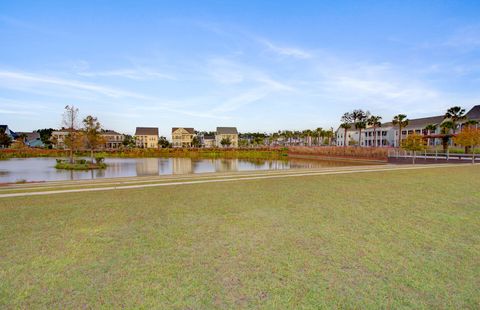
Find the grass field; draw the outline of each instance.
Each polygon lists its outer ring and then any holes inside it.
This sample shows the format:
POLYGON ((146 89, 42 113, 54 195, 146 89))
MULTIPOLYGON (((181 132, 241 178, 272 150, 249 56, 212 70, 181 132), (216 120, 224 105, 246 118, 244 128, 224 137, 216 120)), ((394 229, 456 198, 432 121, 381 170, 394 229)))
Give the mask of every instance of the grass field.
POLYGON ((225 183, 212 183, 99 192, 75 193, 0 199, 0 308, 164 308, 195 309, 224 308, 436 308, 480 308, 480 166, 465 165, 460 167, 254 180, 225 183))

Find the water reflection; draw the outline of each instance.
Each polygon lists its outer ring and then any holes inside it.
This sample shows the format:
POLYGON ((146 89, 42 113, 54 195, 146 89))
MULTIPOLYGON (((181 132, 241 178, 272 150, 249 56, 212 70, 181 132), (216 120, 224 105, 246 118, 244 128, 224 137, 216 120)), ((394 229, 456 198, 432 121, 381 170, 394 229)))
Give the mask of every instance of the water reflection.
POLYGON ((180 158, 106 158, 107 170, 78 171, 58 170, 54 168, 55 164, 55 158, 23 158, 21 159, 0 160, 0 182, 35 181, 70 180, 123 177, 136 176, 149 176, 175 174, 174 175, 184 174, 214 172, 248 171, 251 170, 277 170, 303 168, 312 168, 338 166, 348 166, 357 165, 360 163, 356 163, 337 161, 326 161, 302 159, 276 160, 254 160, 232 159, 202 159, 180 158))

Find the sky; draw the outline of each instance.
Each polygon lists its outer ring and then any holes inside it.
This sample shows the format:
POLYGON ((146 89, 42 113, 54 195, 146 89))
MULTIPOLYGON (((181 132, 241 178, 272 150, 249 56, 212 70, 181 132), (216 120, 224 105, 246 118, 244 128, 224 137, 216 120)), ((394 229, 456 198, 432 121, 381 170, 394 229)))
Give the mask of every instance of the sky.
POLYGON ((411 118, 443 114, 448 107, 458 105, 468 109, 480 102, 480 1, 247 1, 120 1, 42 1, 0 0, 0 121, 15 131, 28 131, 40 128, 60 127, 62 111, 67 104, 79 107, 81 116, 96 115, 105 128, 133 134, 136 126, 159 127, 160 134, 170 137, 171 127, 193 127, 198 130, 214 130, 218 126, 235 126, 242 132, 254 131, 269 132, 285 129, 293 130, 337 127, 342 113, 360 108, 381 116, 385 122, 401 112, 411 118))

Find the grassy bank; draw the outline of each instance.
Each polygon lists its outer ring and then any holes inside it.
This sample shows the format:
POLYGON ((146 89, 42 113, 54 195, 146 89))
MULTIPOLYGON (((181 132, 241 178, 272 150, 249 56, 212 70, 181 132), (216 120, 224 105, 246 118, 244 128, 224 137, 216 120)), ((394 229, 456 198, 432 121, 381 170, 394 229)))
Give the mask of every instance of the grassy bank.
MULTIPOLYGON (((257 149, 190 149, 168 148, 166 149, 131 149, 96 152, 97 156, 108 157, 133 158, 150 157, 170 157, 209 158, 227 158, 250 159, 279 159, 287 156, 287 151, 284 149, 271 149, 267 148, 257 149)), ((25 148, 27 149, 10 149, 0 150, 0 159, 17 158, 42 157, 66 157, 69 155, 67 151, 57 150, 33 149, 25 148)), ((90 156, 90 151, 82 151, 75 154, 78 157, 86 157, 90 156)))
POLYGON ((104 169, 108 166, 104 163, 99 163, 99 164, 87 162, 88 163, 76 163, 60 162, 62 163, 57 163, 55 166, 56 169, 75 170, 91 170, 100 169, 104 169))
POLYGON ((480 220, 479 165, 465 167, 323 176, 187 185, 165 188, 153 188, 0 199, 0 308, 181 308, 367 308, 476 308, 480 302, 480 261, 480 220))

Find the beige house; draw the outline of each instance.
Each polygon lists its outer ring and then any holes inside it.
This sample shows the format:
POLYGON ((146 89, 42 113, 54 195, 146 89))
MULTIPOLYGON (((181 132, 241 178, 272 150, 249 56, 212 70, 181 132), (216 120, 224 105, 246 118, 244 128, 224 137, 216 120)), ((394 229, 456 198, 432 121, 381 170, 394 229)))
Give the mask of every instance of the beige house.
POLYGON ((238 147, 238 132, 236 127, 217 127, 216 132, 215 138, 216 140, 216 146, 219 147, 234 147, 234 148, 238 147), (222 141, 228 141, 231 143, 228 145, 222 145, 222 141))
POLYGON ((215 147, 216 140, 215 139, 215 135, 204 135, 202 138, 202 143, 203 147, 207 148, 211 148, 215 147))
POLYGON ((60 130, 58 131, 53 131, 51 135, 51 139, 50 139, 54 148, 59 149, 64 149, 65 147, 65 140, 66 136, 70 133, 66 130, 60 130))
POLYGON ((158 128, 154 127, 136 127, 135 138, 136 142, 136 146, 140 148, 158 148, 158 143, 159 139, 158 132, 158 128))
POLYGON ((110 130, 106 130, 101 133, 101 136, 104 138, 105 142, 105 146, 103 146, 107 149, 117 149, 121 147, 124 139, 124 135, 114 131, 110 130))
POLYGON ((195 133, 194 128, 185 128, 181 127, 177 128, 175 127, 173 128, 172 129, 172 146, 175 147, 190 147, 192 146, 192 142, 195 135, 195 133))

